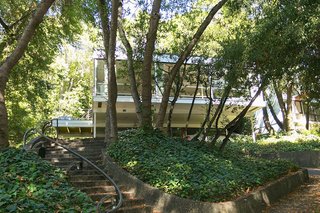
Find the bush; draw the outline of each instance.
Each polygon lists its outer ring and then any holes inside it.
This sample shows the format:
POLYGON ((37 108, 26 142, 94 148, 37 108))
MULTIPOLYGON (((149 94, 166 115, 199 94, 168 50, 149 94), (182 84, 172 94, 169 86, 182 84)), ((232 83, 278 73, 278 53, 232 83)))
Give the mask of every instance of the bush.
POLYGON ((233 152, 251 155, 259 155, 265 153, 291 152, 296 151, 305 151, 307 150, 320 151, 320 138, 316 136, 312 135, 293 135, 289 136, 285 136, 274 138, 276 137, 269 137, 271 138, 261 140, 255 143, 250 138, 246 137, 238 137, 234 138, 232 142, 228 143, 225 149, 229 152, 233 152))
POLYGON ((94 212, 95 208, 92 200, 85 194, 71 187, 67 182, 64 174, 61 170, 42 160, 36 155, 33 153, 11 148, 9 148, 0 152, 0 175, 0 212, 83 212, 94 212))
POLYGON ((273 161, 255 158, 243 155, 233 155, 231 152, 221 153, 201 143, 169 138, 156 131, 151 133, 146 133, 141 130, 131 130, 120 133, 119 142, 111 145, 108 150, 108 154, 113 158, 125 169, 143 181, 164 191, 178 196, 195 200, 215 202, 229 200, 241 195, 247 190, 265 183, 268 181, 275 179, 291 170, 296 170, 295 166, 287 161, 273 161))

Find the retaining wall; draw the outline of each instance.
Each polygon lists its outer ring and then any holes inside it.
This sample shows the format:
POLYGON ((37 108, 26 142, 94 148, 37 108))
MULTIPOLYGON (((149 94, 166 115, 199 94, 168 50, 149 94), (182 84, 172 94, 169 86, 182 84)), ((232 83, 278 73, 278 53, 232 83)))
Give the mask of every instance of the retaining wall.
POLYGON ((165 213, 202 213, 206 212, 215 213, 246 213, 253 212, 251 213, 263 212, 266 207, 278 200, 278 199, 292 191, 303 183, 308 180, 308 175, 307 170, 302 170, 290 174, 266 185, 266 186, 258 188, 257 190, 236 200, 218 203, 202 202, 178 197, 164 192, 141 181, 121 168, 109 157, 105 155, 104 162, 106 166, 107 173, 111 175, 118 184, 123 185, 137 196, 137 197, 144 198, 147 205, 153 206, 156 210, 165 213))
POLYGON ((320 152, 318 151, 298 151, 294 152, 286 152, 267 154, 262 154, 257 157, 260 157, 268 159, 273 159, 277 158, 289 160, 293 162, 302 167, 308 167, 312 168, 316 167, 320 167, 320 152))

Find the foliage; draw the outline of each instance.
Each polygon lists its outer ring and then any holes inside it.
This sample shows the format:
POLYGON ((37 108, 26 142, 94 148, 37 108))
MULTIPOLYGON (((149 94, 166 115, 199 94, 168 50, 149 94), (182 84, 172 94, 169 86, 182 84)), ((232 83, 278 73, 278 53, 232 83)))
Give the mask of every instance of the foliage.
POLYGON ((248 155, 259 155, 265 153, 293 152, 296 151, 304 151, 309 150, 320 151, 320 137, 312 135, 294 135, 290 136, 278 136, 272 137, 265 139, 260 140, 257 142, 253 142, 251 138, 246 136, 239 136, 233 139, 233 141, 227 145, 226 150, 228 152, 234 152, 235 154, 240 153, 248 155))
POLYGON ((1 175, 0 180, 0 212, 82 212, 91 212, 95 211, 93 203, 91 199, 86 194, 76 190, 69 185, 66 180, 64 174, 61 170, 54 167, 47 162, 40 159, 33 153, 11 148, 9 148, 0 152, 0 171, 1 175))
POLYGON ((294 165, 286 161, 281 161, 277 160, 273 161, 255 158, 243 155, 234 155, 230 152, 221 153, 214 149, 210 149, 205 145, 200 143, 169 138, 157 131, 147 133, 139 129, 121 132, 119 142, 111 145, 108 150, 108 154, 113 158, 125 169, 142 180, 167 192, 186 198, 203 201, 218 202, 232 199, 242 194, 247 190, 265 183, 282 175, 295 168, 294 165))
MULTIPOLYGON (((59 79, 55 78, 61 70, 56 69, 50 65, 55 59, 58 53, 63 54, 63 47, 62 43, 72 43, 76 48, 79 37, 83 30, 87 30, 84 26, 83 21, 88 22, 92 21, 91 13, 92 7, 86 0, 73 2, 72 6, 63 1, 56 1, 43 21, 29 45, 23 57, 10 73, 9 80, 6 90, 6 104, 8 109, 9 123, 9 139, 11 144, 17 143, 22 137, 25 130, 34 126, 40 121, 46 120, 51 117, 53 112, 60 105, 51 100, 60 95, 58 85, 70 76, 64 76, 59 79)), ((9 0, 5 0, 0 2, 0 17, 8 26, 11 30, 5 30, 3 25, 0 26, 0 60, 4 60, 11 52, 24 29, 38 2, 34 0, 24 0, 17 2, 9 0)), ((81 104, 88 108, 89 103, 82 103, 86 101, 90 102, 87 97, 90 86, 84 89, 88 92, 79 99, 84 99, 81 104)), ((83 78, 87 86, 89 83, 88 79, 83 78)), ((82 111, 78 108, 73 111, 82 111)), ((71 70, 71 66, 66 68, 71 70)))

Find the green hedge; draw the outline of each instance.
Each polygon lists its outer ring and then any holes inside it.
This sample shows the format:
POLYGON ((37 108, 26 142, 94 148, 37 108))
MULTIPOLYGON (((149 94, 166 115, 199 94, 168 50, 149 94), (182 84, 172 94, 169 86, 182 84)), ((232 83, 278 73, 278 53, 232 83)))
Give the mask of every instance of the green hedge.
POLYGON ((73 212, 95 212, 95 208, 91 199, 85 194, 75 189, 68 184, 62 171, 51 165, 47 162, 42 160, 36 155, 33 153, 11 148, 0 151, 0 212, 73 212))
POLYGON ((113 158, 125 169, 143 181, 161 189, 164 191, 178 196, 195 200, 218 202, 233 199, 249 190, 285 174, 289 171, 298 169, 293 164, 286 161, 277 160, 273 161, 255 158, 239 154, 235 155, 231 152, 221 153, 203 144, 196 142, 185 141, 166 137, 159 132, 146 133, 141 130, 129 130, 121 133, 119 141, 111 145, 108 150, 108 154, 113 158))

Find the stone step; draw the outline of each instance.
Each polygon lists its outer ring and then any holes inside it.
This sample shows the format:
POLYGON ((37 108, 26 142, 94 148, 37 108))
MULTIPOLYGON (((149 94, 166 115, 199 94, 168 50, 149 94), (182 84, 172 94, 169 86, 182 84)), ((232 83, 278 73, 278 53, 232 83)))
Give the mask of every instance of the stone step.
POLYGON ((141 206, 127 207, 122 207, 115 212, 119 213, 153 213, 153 211, 151 207, 149 206, 143 205, 139 205, 141 206))
MULTIPOLYGON (((77 158, 76 156, 68 152, 69 153, 54 153, 48 152, 47 154, 46 152, 45 159, 58 158, 58 159, 63 158, 77 158)), ((102 157, 102 153, 101 152, 97 154, 97 153, 88 154, 88 153, 83 152, 81 155, 87 158, 102 157)))
MULTIPOLYGON (((123 202, 121 206, 121 208, 126 207, 130 207, 143 206, 144 204, 144 200, 142 199, 138 199, 132 198, 134 199, 127 199, 123 200, 123 202)), ((111 204, 111 202, 107 200, 105 203, 107 206, 111 204)), ((95 201, 98 202, 100 201, 95 201)))
MULTIPOLYGON (((46 160, 52 163, 65 162, 76 162, 81 161, 81 158, 74 156, 75 157, 65 158, 57 158, 59 157, 49 158, 47 155, 46 158, 43 159, 46 160)), ((88 159, 89 161, 93 162, 97 162, 101 161, 101 157, 97 156, 92 156, 90 157, 82 156, 88 159)), ((84 161, 83 161, 84 163, 86 162, 84 161)))
MULTIPOLYGON (((99 201, 107 195, 111 195, 116 196, 116 193, 114 192, 110 193, 89 193, 88 196, 90 196, 93 201, 99 201)), ((128 192, 122 192, 123 197, 125 200, 130 199, 134 199, 134 195, 132 193, 128 192)))
POLYGON ((78 187, 80 190, 88 194, 93 193, 105 193, 114 192, 115 190, 114 186, 110 185, 107 186, 103 185, 98 185, 100 186, 84 187, 78 187))
MULTIPOLYGON (((87 153, 95 152, 93 153, 99 152, 101 153, 105 151, 105 148, 103 147, 66 147, 73 151, 82 152, 89 152, 87 153)), ((69 153, 69 151, 61 147, 47 147, 46 149, 47 153, 54 153, 54 151, 59 152, 62 154, 69 153)))
MULTIPOLYGON (((76 160, 77 161, 69 161, 59 162, 51 163, 54 165, 64 170, 69 170, 74 164, 78 164, 80 162, 76 160)), ((92 167, 86 163, 83 164, 83 169, 89 169, 94 168, 92 167)), ((103 164, 102 166, 101 162, 92 162, 98 166, 99 168, 103 168, 103 164)))
POLYGON ((87 187, 104 186, 111 186, 111 185, 108 181, 104 180, 100 180, 92 181, 85 180, 83 181, 74 181, 70 183, 75 187, 80 188, 87 187))
POLYGON ((106 180, 106 178, 104 176, 96 174, 97 175, 72 175, 69 177, 69 181, 72 182, 88 181, 104 180, 106 180))
POLYGON ((89 167, 88 165, 87 167, 85 167, 81 170, 76 170, 78 169, 70 171, 69 170, 69 175, 100 175, 100 172, 99 172, 93 168, 89 167))

